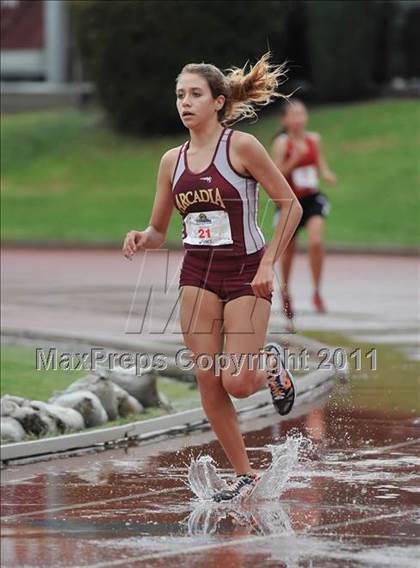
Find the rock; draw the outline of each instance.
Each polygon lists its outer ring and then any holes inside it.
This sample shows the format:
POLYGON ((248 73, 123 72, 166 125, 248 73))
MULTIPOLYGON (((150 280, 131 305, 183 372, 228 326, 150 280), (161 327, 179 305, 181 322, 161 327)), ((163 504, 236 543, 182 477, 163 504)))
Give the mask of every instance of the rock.
POLYGON ((50 434, 54 435, 59 433, 59 430, 57 426, 56 420, 47 413, 40 411, 39 414, 40 419, 41 419, 45 426, 43 432, 41 432, 41 435, 50 434))
POLYGON ((40 410, 45 412, 48 410, 46 410, 49 405, 49 404, 43 401, 36 400, 32 400, 29 402, 29 406, 35 410, 40 410))
POLYGON ((79 431, 85 429, 85 424, 84 419, 80 412, 72 408, 52 404, 48 406, 48 411, 55 419, 57 423, 57 426, 61 432, 72 431, 79 431))
POLYGON ((25 405, 23 404, 28 400, 22 397, 7 394, 3 396, 1 400, 6 400, 11 401, 20 406, 25 405))
POLYGON ((108 418, 107 414, 98 397, 92 392, 88 390, 79 390, 81 391, 65 392, 56 396, 51 397, 48 402, 57 405, 71 408, 77 411, 82 415, 86 427, 89 427, 101 425, 107 422, 108 418))
POLYGON ((20 407, 6 395, 0 399, 0 416, 11 416, 14 414, 13 413, 20 407))
POLYGON ((51 404, 35 400, 30 402, 32 408, 41 410, 50 416, 55 421, 57 429, 62 433, 69 431, 78 431, 84 429, 85 425, 84 420, 80 412, 69 407, 60 406, 56 404, 51 404))
POLYGON ((25 431, 19 421, 10 416, 2 416, 0 425, 1 437, 2 441, 13 442, 18 442, 22 441, 25 437, 25 431))
POLYGON ((116 367, 113 369, 102 367, 92 372, 101 376, 107 378, 125 390, 145 407, 155 406, 159 406, 160 402, 157 387, 157 381, 158 373, 154 371, 147 372, 139 376, 135 374, 135 369, 125 369, 121 367, 116 367))
POLYGON ((64 393, 87 390, 95 394, 99 399, 108 416, 108 420, 114 420, 119 417, 118 410, 118 400, 112 383, 110 379, 92 374, 90 374, 74 382, 65 389, 64 393))
POLYGON ((121 387, 114 383, 112 383, 117 400, 118 404, 118 412, 120 417, 125 417, 131 414, 138 414, 144 411, 144 408, 141 403, 121 387))
POLYGON ((172 379, 184 382, 195 384, 197 383, 195 374, 191 371, 182 370, 176 365, 168 363, 167 367, 163 370, 158 370, 157 372, 159 376, 168 377, 172 379))
POLYGON ((119 408, 120 416, 124 417, 130 414, 139 414, 144 412, 144 406, 133 396, 127 393, 127 398, 121 401, 119 408))
POLYGON ((57 429, 54 420, 42 411, 33 409, 28 406, 16 407, 11 417, 12 417, 20 422, 26 433, 38 436, 48 434, 53 434, 57 432, 57 429))

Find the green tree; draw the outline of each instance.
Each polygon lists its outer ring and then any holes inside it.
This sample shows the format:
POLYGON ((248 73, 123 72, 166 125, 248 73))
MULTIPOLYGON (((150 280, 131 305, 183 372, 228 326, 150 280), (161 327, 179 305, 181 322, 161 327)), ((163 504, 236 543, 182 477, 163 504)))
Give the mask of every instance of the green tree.
POLYGON ((106 110, 111 124, 120 131, 136 134, 161 134, 180 128, 180 122, 176 113, 174 92, 176 75, 187 62, 210 62, 222 68, 242 65, 249 59, 252 63, 270 47, 277 62, 282 61, 284 31, 287 18, 292 2, 250 1, 154 0, 141 1, 125 0, 85 0, 75 4, 74 19, 78 42, 91 79, 95 82, 99 99, 106 110))
POLYGON ((420 77, 420 6, 418 5, 411 9, 407 10, 404 21, 402 31, 402 46, 404 65, 404 75, 407 77, 420 77))
POLYGON ((336 0, 332 1, 322 0, 309 0, 306 5, 308 20, 308 47, 310 54, 311 74, 318 98, 330 100, 352 99, 364 96, 371 91, 375 44, 375 18, 377 6, 375 2, 368 0, 336 0))

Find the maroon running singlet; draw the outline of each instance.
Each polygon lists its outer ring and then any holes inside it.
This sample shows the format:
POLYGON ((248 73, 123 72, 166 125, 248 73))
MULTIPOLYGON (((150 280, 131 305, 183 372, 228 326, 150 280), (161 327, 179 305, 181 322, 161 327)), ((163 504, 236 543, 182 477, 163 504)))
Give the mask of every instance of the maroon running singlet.
MULTIPOLYGON (((173 202, 183 218, 183 231, 182 238, 185 251, 180 277, 179 286, 189 285, 204 288, 217 294, 223 302, 245 295, 256 296, 250 284, 254 277, 265 250, 265 239, 257 223, 258 203, 258 186, 255 178, 243 176, 234 170, 229 157, 229 144, 234 131, 224 127, 220 137, 210 164, 207 168, 199 173, 192 173, 188 166, 187 152, 189 141, 181 147, 172 181, 173 202)), ((272 302, 272 292, 266 299, 272 302)))

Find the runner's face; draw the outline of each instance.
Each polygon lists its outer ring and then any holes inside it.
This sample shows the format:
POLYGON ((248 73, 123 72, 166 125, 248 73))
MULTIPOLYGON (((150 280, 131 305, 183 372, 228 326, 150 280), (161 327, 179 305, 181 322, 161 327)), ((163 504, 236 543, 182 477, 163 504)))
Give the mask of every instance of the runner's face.
POLYGON ((288 132, 299 133, 305 129, 308 119, 308 114, 306 109, 304 105, 300 103, 293 103, 288 106, 286 111, 282 119, 282 123, 284 127, 288 132))
POLYGON ((190 73, 183 73, 177 83, 176 91, 177 101, 177 109, 184 125, 188 128, 192 128, 207 121, 217 118, 217 111, 222 108, 225 100, 223 94, 214 100, 209 86, 206 80, 198 74, 190 73))

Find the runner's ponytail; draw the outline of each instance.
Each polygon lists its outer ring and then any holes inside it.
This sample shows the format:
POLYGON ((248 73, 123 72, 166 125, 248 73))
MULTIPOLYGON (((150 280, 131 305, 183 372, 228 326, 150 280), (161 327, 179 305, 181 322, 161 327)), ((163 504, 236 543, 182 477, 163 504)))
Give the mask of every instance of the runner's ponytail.
POLYGON ((288 95, 280 94, 277 89, 286 77, 286 63, 277 66, 269 63, 271 52, 267 52, 246 72, 247 63, 243 68, 235 68, 227 69, 226 75, 217 67, 211 64, 201 63, 191 63, 184 66, 176 80, 184 73, 198 74, 206 80, 214 99, 223 94, 225 98, 225 103, 222 109, 218 111, 218 120, 225 126, 246 118, 255 118, 257 115, 255 107, 265 106, 278 97, 288 100, 288 95))
POLYGON ((286 63, 277 66, 270 63, 270 52, 266 52, 246 73, 246 65, 242 68, 237 68, 229 69, 226 78, 229 88, 229 94, 226 100, 224 118, 225 123, 232 123, 245 118, 257 118, 256 108, 267 105, 278 97, 285 99, 289 97, 277 91, 279 85, 286 76, 286 63))

